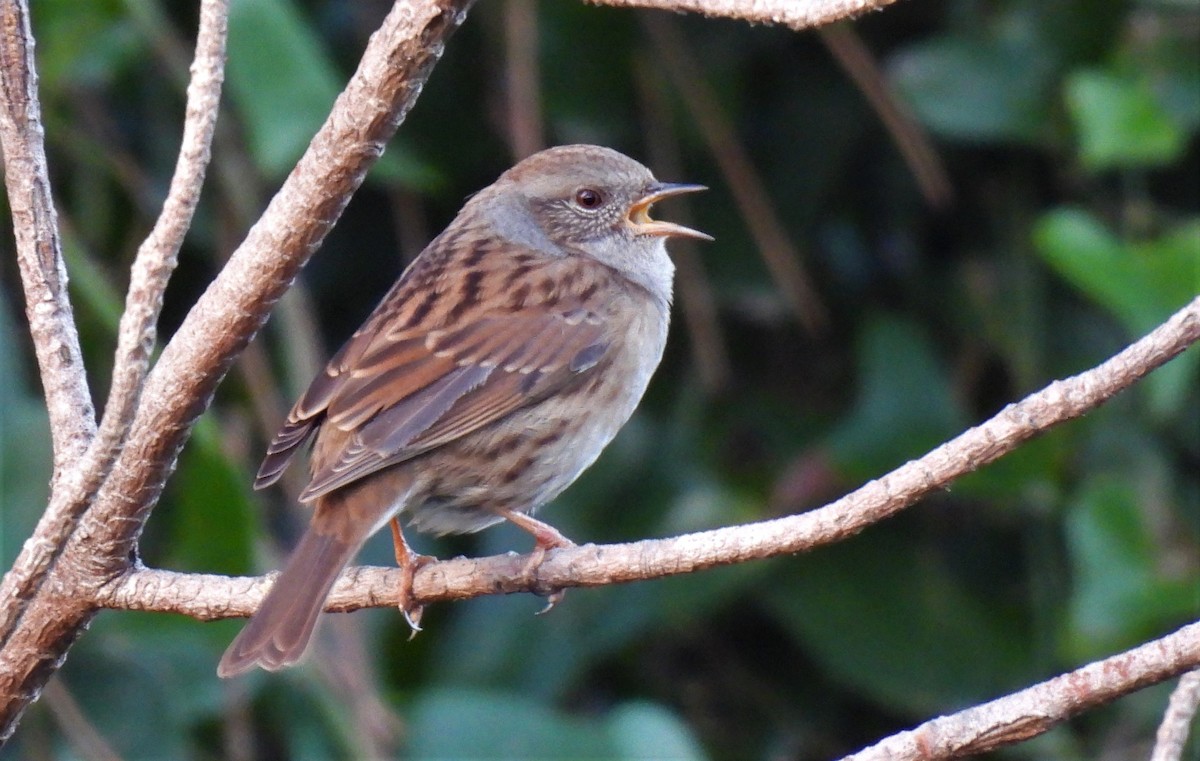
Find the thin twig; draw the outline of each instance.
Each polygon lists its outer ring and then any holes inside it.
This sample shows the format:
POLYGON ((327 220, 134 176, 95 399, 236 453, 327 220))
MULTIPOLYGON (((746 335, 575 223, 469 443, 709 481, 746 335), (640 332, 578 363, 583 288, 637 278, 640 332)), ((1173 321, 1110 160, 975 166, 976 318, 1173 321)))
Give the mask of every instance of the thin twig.
POLYGON ((399 260, 406 265, 415 259, 433 237, 430 233, 421 194, 399 187, 391 188, 389 194, 392 216, 395 221, 395 234, 399 250, 399 260))
POLYGON ((893 143, 900 152, 928 204, 937 210, 946 207, 953 200, 953 190, 948 174, 927 133, 902 103, 895 98, 870 51, 853 27, 845 22, 817 28, 816 33, 846 74, 852 79, 886 128, 893 143))
POLYGON ((17 256, 26 303, 26 311, 49 415, 54 460, 53 488, 87 448, 96 432, 95 412, 90 395, 67 288, 67 278, 46 160, 29 11, 27 0, 0 0, 0 147, 3 153, 5 183, 13 220, 17 256))
MULTIPOLYGON (((683 314, 702 386, 709 395, 719 393, 728 387, 732 374, 727 348, 721 332, 716 299, 697 246, 691 240, 681 239, 672 244, 672 258, 677 267, 676 280, 683 314)), ((656 173, 670 181, 685 181, 678 143, 662 76, 645 58, 639 57, 635 62, 634 76, 644 114, 648 158, 656 173)), ((688 199, 676 200, 672 215, 679 223, 689 227, 693 226, 688 199)))
POLYGON ((70 691, 58 678, 48 683, 45 690, 45 700, 59 726, 78 756, 86 761, 121 761, 120 757, 89 719, 70 691))
POLYGON ((1182 676, 1171 695, 1168 706, 1156 734, 1156 742, 1149 761, 1181 761, 1188 740, 1189 728, 1194 722, 1200 705, 1200 670, 1194 670, 1182 676))
POLYGON ((545 147, 539 69, 539 42, 536 0, 506 0, 503 8, 504 30, 505 86, 505 118, 510 150, 515 161, 521 159, 545 147))
POLYGON ((168 280, 176 267, 178 254, 198 203, 211 152, 211 145, 217 119, 224 72, 228 14, 228 0, 203 0, 201 4, 195 56, 192 66, 181 146, 175 169, 162 210, 150 234, 139 248, 131 270, 130 284, 118 330, 118 343, 114 359, 113 380, 97 437, 92 443, 82 466, 85 471, 110 467, 131 425, 156 341, 156 326, 168 280))

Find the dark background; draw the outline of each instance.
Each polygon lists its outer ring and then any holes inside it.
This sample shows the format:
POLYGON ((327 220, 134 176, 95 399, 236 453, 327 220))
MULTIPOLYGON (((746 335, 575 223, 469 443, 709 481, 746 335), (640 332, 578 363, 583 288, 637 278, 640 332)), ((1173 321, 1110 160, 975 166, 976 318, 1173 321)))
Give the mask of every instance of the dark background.
MULTIPOLYGON (((260 453, 294 396, 468 194, 491 182, 541 123, 545 144, 593 141, 649 162, 662 179, 705 183, 712 191, 658 211, 714 234, 716 244, 673 247, 680 265, 678 304, 668 353, 638 414, 595 467, 541 515, 579 542, 629 541, 778 516, 816 507, 902 464, 1051 381, 1095 366, 1200 292, 1200 12, 1173 2, 907 0, 831 34, 553 2, 482 1, 455 38, 388 152, 265 330, 227 379, 189 445, 141 544, 146 564, 185 571, 250 575, 272 569, 305 518, 282 490, 249 490, 260 453), (834 55, 863 47, 875 60, 859 71, 914 118, 910 129, 889 128, 834 55), (534 98, 521 102, 505 73, 522 61, 535 63, 534 98), (899 149, 933 148, 916 166, 935 180, 923 187, 899 149), (506 46, 506 28, 535 33, 538 47, 506 46), (742 205, 735 188, 763 188, 766 203, 742 205)), ((636 585, 571 592, 551 615, 534 617, 542 602, 520 595, 433 606, 412 643, 399 614, 384 610, 329 618, 322 644, 302 668, 221 683, 214 665, 241 622, 204 624, 168 614, 101 613, 0 758, 102 758, 106 746, 126 758, 526 757, 830 759, 926 720, 1015 690, 1172 630, 1200 612, 1200 409, 1194 349, 1116 399, 851 540, 808 554, 636 585)), ((32 9, 49 155, 86 359, 102 401, 129 262, 156 215, 176 156, 195 12, 191 4, 37 0, 32 9)), ((242 0, 234 3, 224 110, 204 198, 165 305, 161 332, 168 338, 304 148, 389 5, 381 2, 242 0)), ((8 229, 0 242, 0 492, 3 566, 8 567, 44 505, 50 450, 8 229)), ((1021 759, 1145 758, 1169 687, 1147 689, 993 757, 1021 759)), ((444 556, 529 550, 528 536, 507 526, 448 542, 415 537, 418 549, 444 556)), ((372 542, 360 561, 390 564, 389 543, 372 542)))

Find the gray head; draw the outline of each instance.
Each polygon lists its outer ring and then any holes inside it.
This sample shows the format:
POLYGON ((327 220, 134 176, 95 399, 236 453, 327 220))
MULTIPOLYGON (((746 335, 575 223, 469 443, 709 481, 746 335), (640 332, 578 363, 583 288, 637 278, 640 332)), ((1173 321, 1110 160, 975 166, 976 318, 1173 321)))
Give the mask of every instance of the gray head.
POLYGON ((712 240, 710 236, 687 227, 650 218, 649 209, 655 202, 674 195, 702 190, 704 186, 660 183, 644 165, 614 150, 594 145, 567 145, 544 150, 526 158, 507 171, 480 196, 496 214, 491 220, 500 232, 516 242, 556 255, 585 255, 610 266, 666 302, 670 301, 673 267, 665 250, 664 240, 670 236, 712 240))

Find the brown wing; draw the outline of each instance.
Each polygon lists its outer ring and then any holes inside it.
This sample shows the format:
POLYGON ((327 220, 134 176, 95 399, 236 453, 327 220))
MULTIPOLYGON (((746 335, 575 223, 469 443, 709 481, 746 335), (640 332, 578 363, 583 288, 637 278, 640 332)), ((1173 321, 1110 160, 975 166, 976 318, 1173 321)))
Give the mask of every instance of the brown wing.
POLYGON ((301 444, 320 426, 334 426, 352 435, 330 438, 342 442, 340 452, 324 452, 301 499, 306 502, 376 471, 456 439, 545 397, 594 367, 607 350, 608 327, 604 323, 596 278, 608 278, 607 270, 597 269, 584 287, 551 289, 550 283, 579 286, 583 277, 555 278, 556 270, 567 263, 524 257, 507 252, 490 252, 498 266, 510 265, 508 272, 476 268, 484 274, 451 285, 423 275, 420 265, 402 279, 363 327, 351 338, 299 400, 269 448, 255 484, 259 488, 275 481, 301 444))

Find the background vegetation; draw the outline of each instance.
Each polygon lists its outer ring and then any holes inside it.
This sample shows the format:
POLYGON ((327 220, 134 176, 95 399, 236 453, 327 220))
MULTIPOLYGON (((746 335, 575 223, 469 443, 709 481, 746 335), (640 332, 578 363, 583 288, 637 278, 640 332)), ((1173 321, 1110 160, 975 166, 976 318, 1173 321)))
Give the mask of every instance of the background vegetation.
MULTIPOLYGON (((1200 12, 1190 3, 1093 0, 909 0, 854 24, 888 87, 915 118, 917 132, 888 129, 830 50, 847 50, 845 31, 826 35, 560 3, 481 2, 455 39, 388 153, 262 336, 240 362, 192 440, 141 545, 148 566, 245 575, 273 568, 304 518, 284 491, 250 491, 258 456, 291 399, 467 194, 492 181, 540 124, 546 143, 601 142, 649 161, 663 178, 707 183, 713 191, 662 211, 716 235, 716 245, 681 250, 681 305, 666 359, 638 415, 598 465, 543 515, 576 541, 611 542, 672 534, 810 509, 916 456, 1027 393, 1104 359, 1200 292, 1200 12), (526 9, 536 18, 536 80, 508 80, 529 49, 506 42, 526 9), (933 143, 932 184, 920 185, 897 146, 933 143), (742 204, 734 187, 764 186, 768 204, 742 204), (786 233, 784 247, 752 234, 775 223, 786 233)), ((239 625, 115 611, 101 614, 0 758, 70 758, 250 758, 530 756, 829 759, 934 715, 983 701, 1166 632, 1200 613, 1200 398, 1194 349, 1100 411, 1042 438, 892 521, 817 553, 626 587, 573 591, 551 615, 534 618, 538 599, 488 598, 428 610, 426 632, 409 643, 401 616, 383 610, 337 617, 325 646, 301 669, 220 683, 214 664, 239 625)), ((50 158, 86 358, 102 390, 128 265, 157 210, 177 146, 194 9, 174 3, 41 0, 32 7, 50 158)), ((168 296, 162 331, 168 336, 308 142, 388 5, 382 2, 238 0, 231 21, 227 98, 205 198, 168 296)), ((44 505, 50 451, 7 231, 0 241, 0 558, 7 569, 44 505)), ((1144 757, 1167 692, 1154 687, 997 757, 1043 759, 1144 757)), ((523 533, 503 527, 454 541, 415 540, 421 550, 443 556, 528 550, 523 533)), ((361 562, 390 563, 387 540, 370 544, 361 562)))

